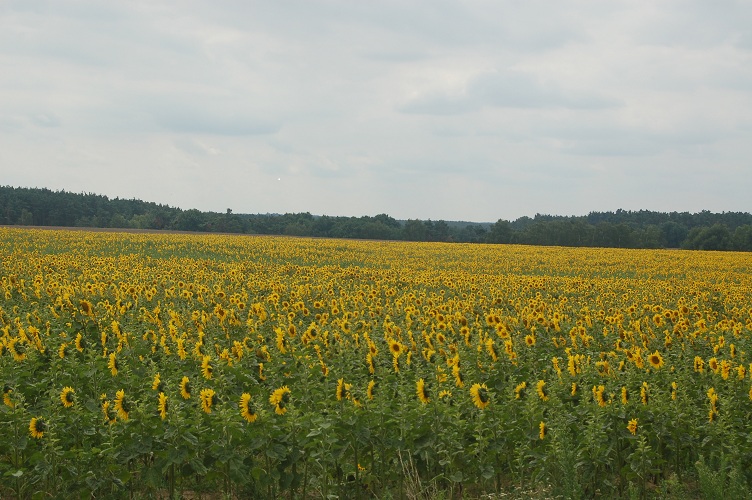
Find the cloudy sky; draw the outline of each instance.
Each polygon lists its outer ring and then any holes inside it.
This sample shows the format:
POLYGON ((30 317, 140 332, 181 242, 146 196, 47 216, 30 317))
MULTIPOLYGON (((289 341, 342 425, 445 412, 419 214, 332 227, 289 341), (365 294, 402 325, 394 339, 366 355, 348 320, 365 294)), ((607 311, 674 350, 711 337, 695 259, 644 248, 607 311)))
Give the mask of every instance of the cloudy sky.
POLYGON ((386 213, 396 218, 492 221, 542 213, 572 215, 616 209, 674 211, 752 211, 752 1, 616 1, 510 0, 506 1, 206 0, 1 0, 0 5, 0 183, 140 199, 208 211, 244 213, 291 212, 354 216, 386 213))

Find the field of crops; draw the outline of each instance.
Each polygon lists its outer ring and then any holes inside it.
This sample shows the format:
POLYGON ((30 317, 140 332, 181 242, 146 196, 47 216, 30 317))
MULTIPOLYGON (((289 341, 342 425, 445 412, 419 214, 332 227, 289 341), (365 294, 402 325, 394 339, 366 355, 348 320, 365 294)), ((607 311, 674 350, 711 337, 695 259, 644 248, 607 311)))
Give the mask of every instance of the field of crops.
POLYGON ((565 497, 746 496, 752 481, 752 254, 351 241, 239 236, 101 233, 0 228, 0 384, 0 497, 7 498, 175 498, 204 495, 213 498, 486 498, 511 490, 565 497))

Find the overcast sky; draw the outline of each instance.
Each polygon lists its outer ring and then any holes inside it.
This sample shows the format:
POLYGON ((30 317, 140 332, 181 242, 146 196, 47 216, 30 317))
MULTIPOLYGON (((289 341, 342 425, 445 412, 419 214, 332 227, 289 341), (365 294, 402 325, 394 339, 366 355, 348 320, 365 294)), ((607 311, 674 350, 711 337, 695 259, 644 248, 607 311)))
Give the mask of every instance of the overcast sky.
POLYGON ((206 1, 0 0, 0 184, 140 199, 207 211, 244 213, 291 212, 354 216, 386 213, 396 218, 491 221, 544 214, 577 215, 616 209, 674 211, 752 211, 752 1, 546 1, 350 0, 206 1))

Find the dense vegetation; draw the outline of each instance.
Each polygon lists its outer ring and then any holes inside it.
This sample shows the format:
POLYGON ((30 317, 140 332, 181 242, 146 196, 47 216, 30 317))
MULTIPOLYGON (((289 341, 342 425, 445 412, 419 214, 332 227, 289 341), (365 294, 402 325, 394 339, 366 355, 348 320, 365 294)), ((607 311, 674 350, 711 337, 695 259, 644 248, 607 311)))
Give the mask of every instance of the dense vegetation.
POLYGON ((195 234, 139 234, 0 228, 0 455, 0 498, 269 498, 487 499, 492 498, 752 498, 752 253, 449 244, 195 234))
POLYGON ((87 193, 83 194, 34 188, 17 188, 6 186, 0 188, 0 224, 17 225, 100 227, 213 232, 394 240, 488 243, 511 243, 535 245, 579 247, 663 248, 752 251, 752 214, 733 212, 719 214, 703 211, 695 214, 674 212, 665 213, 642 210, 638 211, 592 212, 586 216, 554 216, 537 214, 534 218, 522 217, 514 221, 499 220, 494 223, 477 223, 415 220, 399 221, 385 214, 357 217, 314 216, 309 213, 285 214, 234 214, 230 208, 224 213, 204 212, 194 209, 187 210, 134 199, 128 200, 87 193))

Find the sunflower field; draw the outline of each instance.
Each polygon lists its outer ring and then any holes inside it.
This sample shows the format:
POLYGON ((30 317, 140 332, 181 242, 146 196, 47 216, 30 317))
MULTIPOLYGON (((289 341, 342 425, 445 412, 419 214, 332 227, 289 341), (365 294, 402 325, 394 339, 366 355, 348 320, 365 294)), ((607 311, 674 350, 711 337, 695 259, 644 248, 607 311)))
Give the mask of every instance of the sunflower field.
POLYGON ((752 254, 360 241, 246 236, 110 233, 0 228, 0 385, 0 497, 5 498, 280 498, 476 498, 521 490, 563 497, 744 497, 752 492, 752 254))

